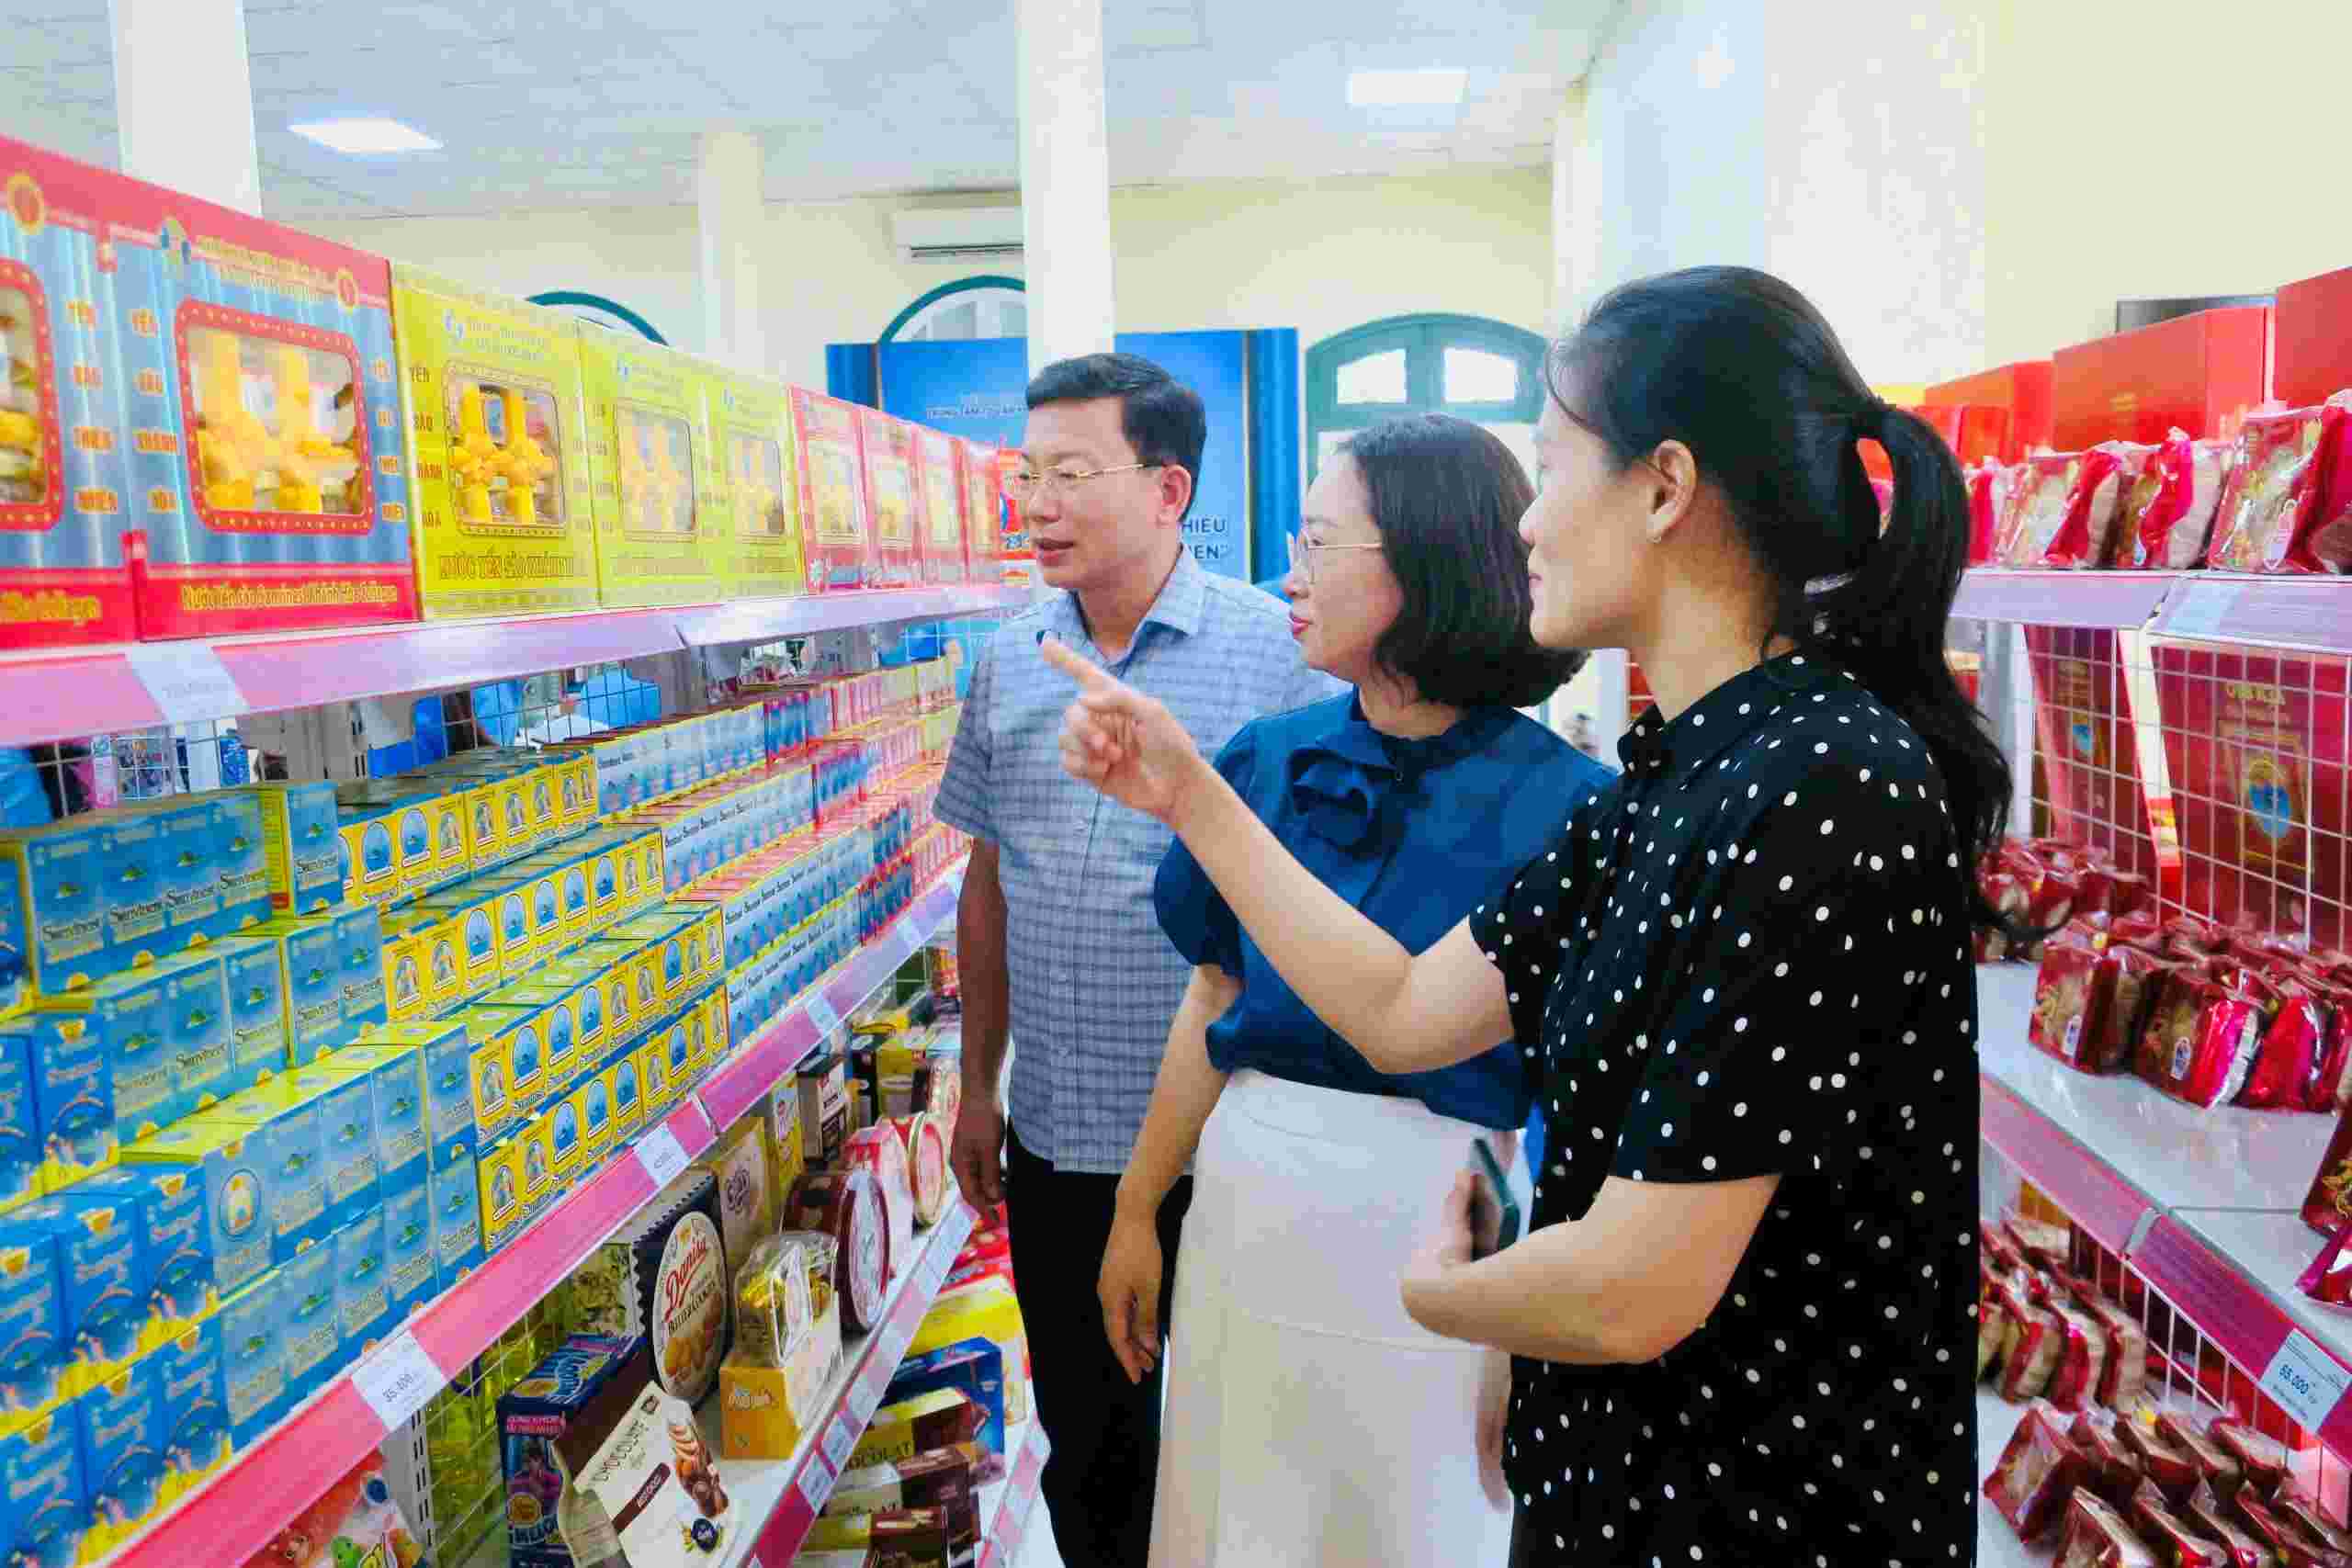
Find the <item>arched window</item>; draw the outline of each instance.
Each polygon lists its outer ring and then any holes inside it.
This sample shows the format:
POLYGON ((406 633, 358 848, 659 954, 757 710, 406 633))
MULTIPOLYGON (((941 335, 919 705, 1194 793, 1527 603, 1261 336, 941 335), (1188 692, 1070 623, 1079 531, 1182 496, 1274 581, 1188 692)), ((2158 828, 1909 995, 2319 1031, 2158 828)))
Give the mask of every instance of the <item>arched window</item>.
POLYGON ((1542 406, 1544 338, 1501 321, 1471 316, 1431 313, 1396 317, 1370 322, 1316 344, 1305 357, 1310 476, 1352 431, 1395 415, 1439 411, 1473 421, 1495 431, 1534 477, 1532 430, 1542 406))
POLYGON ((944 341, 1026 336, 1026 306, 1024 286, 1020 278, 985 274, 959 280, 929 291, 909 305, 884 331, 877 342, 944 341))

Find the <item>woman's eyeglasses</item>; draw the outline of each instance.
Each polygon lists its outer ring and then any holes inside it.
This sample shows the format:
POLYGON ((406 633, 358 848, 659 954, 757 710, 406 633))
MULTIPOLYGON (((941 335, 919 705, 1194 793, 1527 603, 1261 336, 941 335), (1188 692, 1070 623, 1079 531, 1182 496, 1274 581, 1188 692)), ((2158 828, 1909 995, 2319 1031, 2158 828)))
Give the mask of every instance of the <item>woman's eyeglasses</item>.
POLYGON ((1063 468, 1041 474, 1026 470, 1015 471, 1003 481, 1004 493, 1016 504, 1026 507, 1044 497, 1066 498, 1084 482, 1109 475, 1140 471, 1168 465, 1153 462, 1141 462, 1091 469, 1063 468))
POLYGON ((1319 553, 1337 550, 1379 550, 1384 547, 1379 542, 1350 541, 1311 541, 1299 533, 1288 536, 1288 562, 1312 585, 1316 573, 1314 558, 1319 553))

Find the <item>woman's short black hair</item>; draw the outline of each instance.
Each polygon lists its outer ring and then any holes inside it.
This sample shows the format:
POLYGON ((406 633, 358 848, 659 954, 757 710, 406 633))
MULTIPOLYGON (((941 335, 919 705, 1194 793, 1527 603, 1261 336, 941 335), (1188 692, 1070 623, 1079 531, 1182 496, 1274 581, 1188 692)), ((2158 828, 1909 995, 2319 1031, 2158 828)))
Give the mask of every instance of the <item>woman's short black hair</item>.
POLYGON ((1520 461, 1495 434, 1465 420, 1437 413, 1392 418, 1360 431, 1338 450, 1355 466, 1381 537, 1384 558, 1403 592, 1400 612, 1375 649, 1375 659, 1389 673, 1412 682, 1422 699, 1457 707, 1496 705, 1522 708, 1539 704, 1574 675, 1585 660, 1584 651, 1544 649, 1532 638, 1528 549, 1517 529, 1532 499, 1532 487, 1520 461))

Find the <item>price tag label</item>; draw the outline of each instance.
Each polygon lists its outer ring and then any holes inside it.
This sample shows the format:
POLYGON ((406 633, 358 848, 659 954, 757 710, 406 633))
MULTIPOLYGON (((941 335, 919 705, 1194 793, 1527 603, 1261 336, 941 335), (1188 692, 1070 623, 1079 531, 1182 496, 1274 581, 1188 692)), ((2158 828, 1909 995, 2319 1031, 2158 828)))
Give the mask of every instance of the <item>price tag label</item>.
POLYGON ((797 1483, 800 1495, 813 1515, 820 1515, 831 1488, 831 1476, 813 1461, 804 1466, 797 1483))
POLYGON ((2352 1374, 2300 1330, 2291 1330, 2260 1379, 2261 1389, 2308 1430, 2316 1434, 2352 1384, 2352 1374))
POLYGON ((2177 583, 2173 591, 2181 597, 2161 622, 2164 632, 2183 637, 2211 636, 2220 632, 2234 609, 2241 591, 2235 586, 2222 583, 2188 581, 2177 583))
POLYGON ((639 1161, 659 1191, 684 1171, 690 1161, 679 1140, 665 1123, 655 1126, 643 1134, 636 1145, 639 1161))
POLYGON ((811 994, 805 1009, 806 1012, 818 1027, 820 1036, 829 1037, 841 1027, 841 1018, 822 991, 819 990, 811 994))
POLYGON ((844 1412, 838 1415, 829 1427, 822 1445, 825 1457, 835 1471, 839 1472, 854 1447, 858 1427, 844 1412))
POLYGON ((354 1384, 390 1432, 397 1430, 447 1384, 447 1379, 409 1331, 403 1330, 359 1362, 352 1373, 354 1384))
POLYGON ((911 917, 902 917, 894 928, 899 943, 905 957, 910 958, 923 947, 923 935, 917 929, 911 917))
POLYGON ((250 710, 232 676, 213 649, 202 643, 133 644, 125 650, 127 660, 167 724, 185 724, 232 716, 250 710))

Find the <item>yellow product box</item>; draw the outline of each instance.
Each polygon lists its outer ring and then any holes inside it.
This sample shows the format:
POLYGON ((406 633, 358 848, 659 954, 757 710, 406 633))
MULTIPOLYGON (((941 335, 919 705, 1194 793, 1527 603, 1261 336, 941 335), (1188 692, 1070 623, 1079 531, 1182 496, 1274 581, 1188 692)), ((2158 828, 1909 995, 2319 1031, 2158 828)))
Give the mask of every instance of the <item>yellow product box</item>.
POLYGON ((349 802, 338 797, 337 829, 349 900, 384 905, 401 896, 405 887, 396 837, 400 825, 400 807, 389 798, 364 798, 349 802))
POLYGON ((616 1146, 632 1137, 646 1124, 649 1107, 645 1095, 641 1065, 634 1054, 624 1055, 605 1067, 602 1075, 611 1100, 613 1120, 613 1140, 616 1146))
POLYGON ((535 1017, 530 1010, 476 1006, 461 1011, 448 1021, 463 1028, 471 1044, 469 1055, 473 1115, 479 1141, 485 1145, 536 1106, 544 1087, 536 1047, 536 1034, 527 1047, 525 1066, 531 1070, 527 1088, 518 1090, 511 1055, 515 1034, 535 1017))
POLYGON ((807 583, 799 519, 798 456, 788 391, 784 386, 716 368, 706 379, 709 414, 731 526, 724 569, 725 598, 786 596, 806 592, 807 583))
POLYGON ((494 1251, 518 1230, 526 1218, 520 1163, 522 1139, 508 1136, 481 1148, 476 1162, 483 1246, 487 1251, 494 1251))
POLYGON ((715 904, 705 907, 689 930, 692 944, 689 951, 690 966, 697 983, 714 983, 723 979, 727 967, 725 951, 724 907, 715 904))
POLYGON ((621 883, 622 906, 619 918, 625 919, 661 903, 666 897, 663 840, 658 829, 646 829, 625 847, 621 883))
MULTIPOLYGON (((644 1025, 634 1005, 634 977, 627 965, 616 967, 600 967, 593 983, 603 998, 604 1049, 607 1055, 632 1046, 641 1038, 644 1025)), ((583 954, 575 954, 572 962, 593 962, 597 944, 592 942, 583 954)))
POLYGON ((682 1098, 699 1081, 692 1052, 689 1014, 682 1012, 672 1016, 655 1030, 653 1041, 662 1053, 663 1067, 673 1099, 682 1098))
POLYGON ((466 820, 470 872, 478 874, 494 869, 505 858, 504 835, 502 822, 500 781, 469 777, 452 778, 453 792, 466 820))
POLYGON ((593 843, 586 852, 590 897, 589 917, 582 933, 583 942, 602 931, 621 916, 620 881, 622 859, 631 852, 619 842, 593 843))
POLYGON ((413 539, 421 615, 427 619, 591 608, 596 604, 596 565, 578 338, 571 318, 477 290, 414 267, 393 267, 393 311, 411 443, 413 539))
POLYGON ((475 879, 467 885, 468 891, 491 894, 494 899, 492 916, 498 947, 500 977, 507 981, 520 978, 536 966, 539 956, 535 931, 531 879, 506 873, 475 879))
POLYGON ((498 919, 498 889, 481 886, 479 879, 418 902, 417 910, 435 917, 439 933, 428 956, 428 989, 434 1011, 440 1011, 456 1000, 480 998, 498 985, 502 970, 498 919), (449 938, 447 955, 455 964, 454 987, 442 969, 444 938, 449 938))
POLYGON ((392 1021, 409 1021, 431 1010, 427 976, 432 935, 445 923, 438 913, 410 908, 396 911, 382 918, 381 954, 387 1010, 392 1021))
POLYGON ((612 1087, 605 1076, 600 1072, 583 1080, 572 1090, 566 1102, 577 1118, 582 1146, 581 1173, 593 1173, 615 1145, 616 1133, 612 1087))
POLYGON ((426 921, 417 936, 425 995, 424 1014, 435 1014, 460 1006, 467 998, 463 919, 444 910, 418 910, 426 921))
POLYGON ((753 1112, 767 1121, 775 1158, 770 1177, 776 1213, 782 1213, 784 1201, 807 1168, 798 1113, 797 1076, 788 1072, 769 1093, 762 1097, 753 1112))
POLYGON ((584 1075, 596 1069, 597 1058, 580 1048, 577 987, 536 976, 501 987, 485 999, 484 1006, 509 1008, 535 1015, 534 1033, 542 1055, 541 1066, 542 1098, 548 1100, 568 1092, 584 1075))
POLYGON ((562 827, 566 831, 582 830, 593 827, 599 819, 597 763, 592 754, 582 752, 570 754, 553 753, 555 760, 548 764, 558 773, 562 827))
POLYGON ((645 1118, 648 1123, 665 1115, 674 1103, 683 1086, 673 1083, 668 1070, 666 1039, 658 1035, 637 1047, 631 1055, 638 1063, 642 1091, 646 1102, 645 1118))
POLYGON ((550 870, 532 876, 526 886, 528 893, 534 966, 564 954, 577 944, 567 941, 562 911, 562 872, 550 870))
POLYGON ((565 771, 536 756, 530 768, 523 776, 530 829, 535 843, 544 846, 554 842, 566 832, 566 811, 562 796, 565 771))
POLYGON ((552 1164, 548 1201, 569 1191, 587 1170, 594 1168, 576 1095, 554 1100, 535 1118, 532 1126, 544 1128, 552 1164))
POLYGON ((726 1056, 731 1045, 724 987, 714 986, 693 1004, 701 1054, 697 1068, 706 1070, 726 1056))
POLYGON ((668 347, 582 322, 577 327, 588 422, 600 599, 607 606, 705 603, 725 598, 724 578, 730 532, 727 498, 722 491, 706 389, 709 366, 668 347))
POLYGON ((825 1407, 824 1394, 842 1352, 838 1300, 834 1300, 816 1319, 812 1328, 786 1355, 784 1367, 768 1366, 739 1354, 731 1354, 721 1363, 718 1379, 722 1458, 773 1461, 789 1458, 825 1407))
POLYGON ((776 1231, 779 1210, 774 1179, 775 1156, 771 1127, 761 1107, 755 1107, 724 1131, 705 1162, 715 1173, 723 1244, 730 1260, 746 1258, 756 1241, 776 1231))
POLYGON ((465 878, 471 871, 472 843, 466 789, 458 781, 421 779, 412 783, 397 779, 386 782, 395 786, 391 793, 401 811, 402 877, 405 891, 420 895, 432 892, 465 878), (420 818, 424 835, 424 849, 413 848, 420 818))
POLYGON ((552 1122, 544 1112, 518 1128, 513 1139, 518 1145, 516 1159, 522 1202, 527 1218, 535 1218, 569 1189, 557 1181, 552 1122))
POLYGON ((910 1357, 923 1354, 968 1338, 984 1338, 997 1346, 1001 1354, 1004 1377, 1005 1418, 1008 1427, 1028 1420, 1031 1412, 1029 1359, 1025 1330, 1013 1290, 1000 1278, 989 1276, 942 1292, 919 1326, 906 1352, 910 1357))

